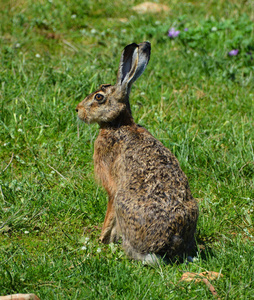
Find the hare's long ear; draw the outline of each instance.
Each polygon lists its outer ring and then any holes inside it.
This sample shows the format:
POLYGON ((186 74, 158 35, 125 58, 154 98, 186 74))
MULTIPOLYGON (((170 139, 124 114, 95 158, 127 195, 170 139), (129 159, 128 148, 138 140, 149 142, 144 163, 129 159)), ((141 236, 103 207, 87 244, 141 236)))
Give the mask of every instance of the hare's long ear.
POLYGON ((144 43, 137 44, 133 43, 125 47, 122 54, 118 71, 117 80, 116 84, 124 94, 129 94, 133 82, 137 80, 144 71, 149 61, 150 57, 151 46, 149 42, 142 42, 144 43))

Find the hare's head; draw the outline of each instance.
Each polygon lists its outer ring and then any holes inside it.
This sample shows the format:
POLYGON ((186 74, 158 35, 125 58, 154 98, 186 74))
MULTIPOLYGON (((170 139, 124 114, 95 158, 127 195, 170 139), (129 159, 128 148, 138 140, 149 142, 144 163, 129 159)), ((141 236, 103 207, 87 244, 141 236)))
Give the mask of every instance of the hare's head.
POLYGON ((118 71, 117 80, 116 85, 105 84, 100 86, 100 88, 86 97, 83 101, 79 103, 76 109, 79 118, 86 123, 92 123, 96 122, 100 124, 111 123, 120 117, 125 111, 131 118, 131 114, 129 102, 129 95, 132 85, 144 71, 149 61, 151 47, 149 42, 142 42, 144 43, 137 44, 133 43, 125 47, 122 54, 118 71))

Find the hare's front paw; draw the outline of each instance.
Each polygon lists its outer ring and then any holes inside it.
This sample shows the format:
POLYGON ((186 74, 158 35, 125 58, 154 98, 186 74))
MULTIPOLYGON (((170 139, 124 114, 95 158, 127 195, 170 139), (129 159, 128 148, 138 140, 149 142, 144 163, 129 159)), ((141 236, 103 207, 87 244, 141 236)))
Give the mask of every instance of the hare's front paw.
POLYGON ((100 239, 99 237, 99 241, 105 244, 109 244, 109 239, 110 235, 108 233, 106 234, 101 234, 100 239))
POLYGON ((105 243, 103 244, 116 243, 119 239, 120 237, 118 233, 117 228, 115 225, 110 231, 102 232, 100 238, 99 237, 100 242, 105 243))

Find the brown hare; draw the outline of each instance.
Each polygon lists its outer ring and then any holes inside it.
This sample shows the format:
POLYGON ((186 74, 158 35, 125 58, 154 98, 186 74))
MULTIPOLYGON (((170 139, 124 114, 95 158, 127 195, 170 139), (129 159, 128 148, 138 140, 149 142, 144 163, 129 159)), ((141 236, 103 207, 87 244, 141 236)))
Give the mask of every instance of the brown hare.
POLYGON ((76 108, 79 118, 86 123, 98 123, 100 127, 99 134, 94 145, 94 162, 95 172, 108 194, 108 206, 100 238, 101 242, 105 243, 116 242, 121 236, 124 249, 128 257, 150 263, 156 257, 164 256, 170 258, 187 254, 194 244, 194 236, 198 215, 198 206, 191 193, 186 175, 182 171, 175 156, 144 128, 136 124, 133 119, 129 102, 129 96, 132 84, 144 71, 149 61, 151 47, 149 41, 138 44, 133 43, 126 46, 122 54, 118 71, 116 85, 105 84, 100 86, 99 89, 87 96, 76 108))

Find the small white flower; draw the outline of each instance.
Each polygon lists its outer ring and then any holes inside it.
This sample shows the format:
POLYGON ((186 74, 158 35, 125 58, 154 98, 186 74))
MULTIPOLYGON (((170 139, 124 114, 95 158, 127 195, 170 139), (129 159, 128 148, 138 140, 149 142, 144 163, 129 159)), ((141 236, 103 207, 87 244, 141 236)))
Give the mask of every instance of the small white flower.
POLYGON ((86 246, 82 246, 81 249, 82 250, 86 250, 88 248, 86 246))
POLYGON ((211 31, 213 32, 217 31, 217 27, 212 27, 211 31))
POLYGON ((141 92, 140 95, 140 96, 144 96, 145 94, 145 92, 141 92))
POLYGON ((4 143, 3 146, 7 146, 8 144, 9 143, 4 143))
POLYGON ((155 25, 160 25, 161 23, 158 19, 155 23, 155 25))
POLYGON ((19 127, 18 132, 22 132, 21 133, 24 131, 20 128, 19 127))
POLYGON ((35 56, 36 58, 40 58, 41 56, 38 52, 35 56))
POLYGON ((117 246, 113 243, 110 243, 109 246, 112 252, 115 252, 117 250, 117 246))
POLYGON ((97 253, 100 253, 101 252, 101 248, 97 248, 97 253))
POLYGON ((75 14, 74 14, 70 16, 72 17, 70 18, 74 19, 78 16, 75 14))
POLYGON ((91 33, 94 34, 97 32, 96 29, 91 29, 91 33))
POLYGON ((29 234, 29 231, 24 231, 25 234, 29 234))
POLYGON ((20 43, 16 43, 15 46, 15 48, 18 48, 22 45, 20 43))

